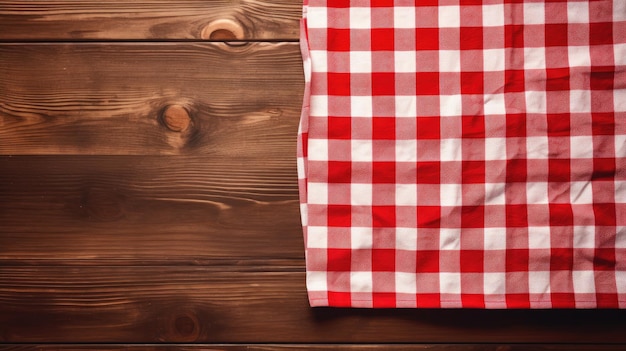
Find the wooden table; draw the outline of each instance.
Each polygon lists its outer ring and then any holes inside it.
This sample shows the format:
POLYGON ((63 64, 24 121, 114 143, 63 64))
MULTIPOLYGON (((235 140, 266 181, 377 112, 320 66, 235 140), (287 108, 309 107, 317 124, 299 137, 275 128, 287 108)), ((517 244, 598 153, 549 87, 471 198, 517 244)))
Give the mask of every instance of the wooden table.
POLYGON ((0 343, 0 350, 116 350, 334 350, 626 350, 626 312, 615 310, 544 310, 540 311, 311 309, 307 304, 295 163, 295 143, 303 91, 302 64, 298 45, 301 4, 293 0, 145 0, 141 1, 89 0, 80 1, 0 0, 0 343))

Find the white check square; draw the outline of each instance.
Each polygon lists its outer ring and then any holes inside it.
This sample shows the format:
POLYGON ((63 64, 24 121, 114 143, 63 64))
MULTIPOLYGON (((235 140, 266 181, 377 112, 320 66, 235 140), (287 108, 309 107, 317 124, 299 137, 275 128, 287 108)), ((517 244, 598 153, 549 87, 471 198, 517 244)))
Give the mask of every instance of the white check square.
POLYGON ((309 113, 311 117, 324 117, 328 115, 328 95, 314 95, 310 97, 310 106, 309 113))
POLYGON ((324 29, 328 28, 328 24, 327 20, 328 18, 327 11, 327 7, 309 7, 307 10, 307 27, 311 29, 320 28, 324 29))
POLYGON ((592 294, 596 292, 595 287, 595 278, 594 271, 585 270, 581 271, 576 270, 572 272, 572 277, 573 283, 574 293, 587 293, 592 294))
POLYGON ((550 227, 543 226, 541 227, 530 227, 528 230, 528 249, 548 249, 551 247, 550 234, 550 227))
POLYGON ((591 112, 591 92, 588 90, 570 90, 570 112, 575 113, 587 113, 591 112))
POLYGON ((440 184, 440 202, 441 206, 457 206, 461 205, 462 197, 462 184, 440 184))
POLYGON ((350 189, 351 205, 362 206, 372 206, 373 190, 373 184, 355 183, 350 183, 350 189))
POLYGON ((373 233, 372 228, 368 227, 350 227, 351 243, 351 248, 356 250, 361 249, 371 249, 373 245, 373 233))
POLYGON ((416 17, 416 10, 414 6, 394 6, 394 28, 407 28, 411 29, 416 27, 415 19, 416 17))
POLYGON ((354 271, 350 273, 350 291, 356 293, 362 292, 365 293, 371 293, 373 290, 373 277, 372 272, 368 271, 354 271))
POLYGON ((403 250, 408 250, 413 251, 417 250, 417 240, 418 234, 416 228, 403 228, 401 227, 396 229, 396 249, 403 250))
POLYGON ((308 157, 310 161, 328 161, 328 139, 308 139, 308 145, 309 153, 308 157))
POLYGON ((573 68, 574 67, 591 67, 591 55, 589 46, 570 46, 567 48, 568 52, 568 65, 573 68))
POLYGON ((589 4, 586 2, 567 2, 567 17, 568 23, 589 23, 589 4))
POLYGON ((439 50, 439 72, 461 72, 461 58, 460 51, 456 50, 439 50))
POLYGON ((591 249, 595 249, 595 227, 591 226, 574 226, 573 231, 573 248, 591 249))
POLYGON ((373 100, 371 96, 350 96, 350 102, 351 116, 356 117, 372 117, 373 113, 373 100))
POLYGON ((545 6, 543 2, 534 2, 530 3, 523 3, 523 19, 525 25, 536 24, 545 24, 545 6))
POLYGON ((417 291, 416 273, 395 272, 395 280, 396 292, 399 293, 415 294, 417 291))
POLYGON ((454 116, 458 116, 462 115, 462 99, 461 95, 440 95, 440 113, 442 117, 454 116))
POLYGON ((482 5, 482 12, 483 26, 488 27, 498 27, 504 25, 505 12, 503 4, 496 4, 488 5, 484 4, 486 5, 482 5))
POLYGON ((484 49, 483 52, 483 70, 486 72, 499 72, 504 71, 505 67, 505 60, 506 58, 504 49, 484 49))
POLYGON ((547 97, 545 92, 541 91, 525 91, 525 98, 527 111, 525 112, 532 113, 546 113, 547 107, 547 97))
POLYGON ((328 72, 328 56, 327 51, 323 50, 313 50, 309 51, 311 66, 313 71, 322 73, 324 72, 328 72))
POLYGON ((398 140, 395 142, 396 146, 396 162, 413 162, 417 161, 417 140, 414 139, 410 140, 398 140))
POLYGON ((351 157, 352 161, 359 162, 371 162, 373 159, 372 142, 368 140, 351 140, 351 157))
POLYGON ((395 204, 399 206, 417 206, 417 184, 395 184, 395 204))
POLYGON ((371 28, 371 18, 372 16, 370 7, 350 7, 349 11, 350 21, 350 29, 367 29, 371 28))
POLYGON ((438 6, 438 19, 439 27, 444 28, 456 28, 460 27, 460 6, 452 5, 448 6, 438 6))
POLYGON ((350 73, 372 73, 372 55, 370 51, 350 51, 350 73))
POLYGON ((546 57, 545 48, 541 47, 531 47, 527 48, 524 48, 524 69, 546 69, 546 57))
POLYGON ((308 199, 308 203, 313 204, 319 204, 323 205, 328 204, 328 183, 309 182, 307 190, 308 199))
POLYGON ((461 277, 460 273, 440 272, 440 292, 443 294, 461 294, 461 277))
POLYGON ((416 67, 417 63, 416 52, 414 51, 394 51, 394 71, 400 73, 411 73, 416 72, 416 67))
POLYGON ((328 288, 327 275, 326 271, 314 271, 308 270, 306 273, 306 283, 308 291, 326 291, 328 288))
POLYGON ((485 250, 502 250, 506 248, 506 228, 484 228, 484 246, 485 250))
POLYGON ((550 285, 550 271, 528 271, 528 279, 529 293, 534 294, 548 294, 551 292, 550 285))
POLYGON ((485 294, 501 295, 505 294, 506 290, 505 284, 506 280, 506 274, 498 272, 489 272, 484 274, 484 285, 483 289, 485 294))
POLYGON ((319 248, 324 249, 328 248, 328 231, 327 227, 309 226, 307 229, 307 247, 312 248, 319 248))

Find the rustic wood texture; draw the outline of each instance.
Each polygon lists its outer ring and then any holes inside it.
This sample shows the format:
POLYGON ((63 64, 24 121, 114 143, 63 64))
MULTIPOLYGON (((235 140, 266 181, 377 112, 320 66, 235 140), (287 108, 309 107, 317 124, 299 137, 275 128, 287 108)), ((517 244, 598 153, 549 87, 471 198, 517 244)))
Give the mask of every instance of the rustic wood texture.
POLYGON ((303 272, 222 272, 220 267, 171 267, 5 267, 0 270, 0 342, 136 342, 289 343, 385 343, 389 342, 444 343, 505 343, 516 342, 539 343, 626 343, 626 320, 624 311, 610 310, 545 310, 541 311, 425 310, 406 309, 392 310, 309 308, 306 297, 303 272))
POLYGON ((574 344, 554 345, 522 344, 502 344, 498 345, 488 344, 423 344, 419 345, 411 344, 393 345, 395 344, 357 345, 348 345, 288 344, 284 345, 270 344, 226 345, 221 344, 185 345, 143 345, 139 346, 133 345, 98 345, 94 344, 82 345, 60 345, 12 345, 0 346, 0 351, 25 351, 35 349, 39 351, 106 351, 119 350, 142 351, 158 351, 162 350, 173 351, 281 351, 289 350, 300 351, 306 350, 311 351, 328 351, 332 350, 347 351, 380 351, 384 350, 395 351, 610 351, 625 350, 624 346, 618 345, 602 345, 574 344))
POLYGON ((239 45, 220 43, 188 44, 135 44, 0 44, 0 89, 3 93, 0 103, 0 154, 70 154, 129 155, 182 154, 210 155, 214 159, 241 157, 253 160, 282 158, 293 160, 295 153, 295 139, 303 92, 302 64, 297 43, 254 43, 239 45), (187 120, 172 120, 171 106, 188 112, 187 120))
POLYGON ((54 0, 0 0, 0 40, 26 41, 145 40, 264 40, 293 41, 299 39, 299 20, 301 16, 301 2, 290 0, 242 0, 238 1, 218 0, 145 0, 139 1, 93 0, 70 1, 54 0))
POLYGON ((48 350, 211 350, 215 351, 348 350, 514 351, 523 350, 626 350, 626 312, 618 310, 386 310, 310 308, 307 302, 295 163, 295 142, 304 86, 298 39, 301 2, 290 0, 145 0, 137 1, 91 0, 0 0, 0 351, 48 350))
POLYGON ((168 264, 180 263, 201 264, 211 260, 296 259, 301 268, 304 253, 299 213, 295 160, 288 153, 296 147, 285 148, 284 157, 272 157, 272 147, 260 148, 250 141, 247 146, 232 146, 241 148, 239 157, 210 155, 206 156, 4 156, 0 160, 0 260, 44 260, 48 264, 103 264, 99 260, 129 260, 156 261, 167 260, 168 264))

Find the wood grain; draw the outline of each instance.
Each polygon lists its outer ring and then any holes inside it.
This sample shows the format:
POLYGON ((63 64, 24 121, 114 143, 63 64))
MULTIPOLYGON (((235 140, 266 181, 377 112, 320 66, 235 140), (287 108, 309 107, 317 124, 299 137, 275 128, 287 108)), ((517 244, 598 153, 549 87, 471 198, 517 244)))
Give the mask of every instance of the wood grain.
POLYGON ((220 43, 193 44, 183 43, 157 44, 112 44, 0 44, 0 127, 0 154, 10 155, 25 154, 104 154, 113 155, 198 154, 216 157, 244 157, 253 158, 272 157, 293 158, 295 153, 295 137, 301 108, 303 89, 302 64, 297 43, 253 43, 236 46, 220 43), (185 125, 184 130, 168 124, 167 113, 173 105, 188 112, 188 121, 174 121, 185 125))
POLYGON ((626 343, 626 311, 620 310, 487 310, 390 310, 311 308, 307 304, 303 272, 218 272, 214 268, 192 267, 20 267, 0 266, 0 342, 76 342, 159 343, 163 342, 236 343, 474 343, 626 343))
POLYGON ((138 1, 0 0, 0 350, 168 350, 173 351, 391 350, 471 351, 626 350, 626 312, 621 310, 389 310, 310 308, 306 298, 302 235, 299 220, 295 165, 295 138, 303 91, 302 65, 297 41, 301 2, 289 0, 142 0, 138 1))
MULTIPOLYGON (((212 260, 272 259, 281 260, 303 259, 304 250, 299 212, 295 159, 273 158, 270 152, 259 160, 249 156, 232 157, 198 156, 0 156, 0 261, 47 260, 46 264, 104 264, 103 259, 118 264, 123 260, 176 264, 206 264, 212 260)), ((249 152, 253 155, 272 150, 268 148, 249 152)))
POLYGON ((26 41, 91 40, 183 40, 188 39, 224 40, 271 40, 292 41, 298 39, 302 5, 300 1, 286 0, 244 0, 238 1, 216 0, 209 1, 199 0, 181 0, 173 1, 153 0, 131 1, 101 0, 66 1, 56 0, 24 0, 18 1, 0 0, 0 40, 26 41), (236 36, 238 29, 241 34, 236 36))
POLYGON ((142 351, 157 351, 161 350, 174 351, 283 351, 287 350, 302 351, 328 351, 332 350, 347 351, 379 351, 383 350, 396 351, 413 351, 417 350, 426 351, 609 351, 626 350, 626 345, 604 345, 572 344, 557 345, 545 344, 404 344, 400 345, 394 344, 360 344, 344 345, 336 344, 330 345, 308 344, 288 344, 284 345, 274 344, 261 345, 257 344, 237 345, 210 344, 196 345, 143 345, 139 346, 133 345, 98 345, 94 344, 82 345, 37 345, 0 345, 0 351, 25 351, 35 349, 39 351, 106 351, 119 350, 142 351))

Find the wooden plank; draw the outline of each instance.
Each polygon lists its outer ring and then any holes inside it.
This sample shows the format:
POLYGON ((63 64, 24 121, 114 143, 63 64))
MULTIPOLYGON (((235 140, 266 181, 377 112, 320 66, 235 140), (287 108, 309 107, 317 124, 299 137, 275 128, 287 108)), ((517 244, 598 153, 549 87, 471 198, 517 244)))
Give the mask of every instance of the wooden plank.
POLYGON ((307 303, 303 272, 221 272, 199 267, 18 267, 0 266, 0 342, 59 343, 77 342, 140 343, 182 342, 187 343, 496 343, 626 343, 626 310, 539 310, 535 311, 513 310, 434 310, 394 309, 390 310, 310 308, 307 303))
POLYGON ((99 345, 94 344, 80 345, 44 345, 38 344, 34 345, 14 344, 12 345, 0 345, 0 351, 25 351, 35 349, 39 351, 106 351, 119 350, 142 351, 157 351, 161 350, 174 351, 280 351, 288 350, 300 351, 327 351, 331 350, 348 351, 377 351, 381 350, 398 351, 412 351, 416 350, 431 351, 561 351, 609 351, 626 350, 626 345, 610 345, 568 344, 563 345, 547 344, 404 344, 400 345, 394 344, 362 344, 354 345, 336 344, 330 345, 308 344, 289 344, 285 345, 275 344, 263 344, 231 345, 215 344, 193 345, 99 345))
POLYGON ((234 261, 259 259, 297 260, 297 266, 301 268, 304 249, 300 222, 295 159, 272 158, 270 154, 257 159, 253 157, 172 156, 5 156, 0 158, 0 260, 9 261, 42 260, 59 264, 102 264, 125 260, 174 264, 215 264, 214 259, 234 261))
POLYGON ((120 43, 116 44, 0 44, 0 154, 97 154, 118 155, 191 154, 221 157, 293 157, 297 127, 301 109, 303 89, 302 63, 298 43, 253 43, 236 46, 220 43, 191 44, 187 43, 120 43))
POLYGON ((247 40, 298 40, 302 3, 300 1, 284 0, 243 0, 239 1, 217 0, 208 1, 200 0, 182 0, 172 1, 154 0, 132 1, 100 0, 67 1, 57 0, 0 0, 0 40, 43 40, 47 41, 62 40, 145 40, 197 39, 216 40, 232 39, 247 40))

